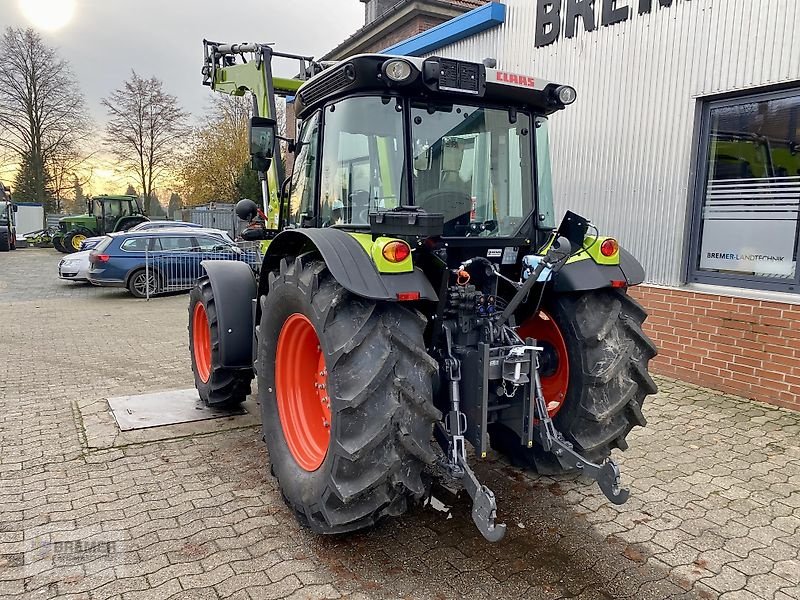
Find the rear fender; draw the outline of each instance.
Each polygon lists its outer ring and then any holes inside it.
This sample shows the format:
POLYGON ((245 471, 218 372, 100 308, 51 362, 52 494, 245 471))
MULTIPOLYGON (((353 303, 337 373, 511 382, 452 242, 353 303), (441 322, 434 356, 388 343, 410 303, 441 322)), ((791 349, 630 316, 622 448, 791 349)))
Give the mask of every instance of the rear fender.
POLYGON ((280 268, 281 259, 295 257, 305 252, 316 251, 321 256, 333 277, 346 289, 356 295, 374 300, 397 301, 399 292, 418 292, 421 300, 437 301, 438 297, 430 283, 421 270, 415 267, 412 272, 388 274, 381 274, 364 248, 354 237, 341 230, 333 228, 287 229, 276 236, 270 243, 263 261, 259 285, 259 295, 266 295, 268 291, 268 274, 280 268))
POLYGON ((220 260, 203 260, 201 265, 211 284, 218 321, 220 336, 219 354, 221 366, 232 368, 253 368, 254 333, 254 307, 257 289, 252 270, 246 263, 240 261, 220 260))
POLYGON ((640 284, 644 281, 645 274, 642 265, 626 250, 620 247, 620 254, 619 265, 600 265, 590 258, 565 264, 553 278, 553 289, 557 292, 583 291, 608 287, 627 287, 640 284))

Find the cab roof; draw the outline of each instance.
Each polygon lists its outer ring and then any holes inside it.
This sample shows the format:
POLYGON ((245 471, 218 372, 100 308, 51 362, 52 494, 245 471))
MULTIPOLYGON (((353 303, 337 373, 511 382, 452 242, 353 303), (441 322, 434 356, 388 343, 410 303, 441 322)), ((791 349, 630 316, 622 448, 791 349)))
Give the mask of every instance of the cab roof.
POLYGON ((546 115, 566 107, 558 99, 556 92, 561 86, 552 82, 521 73, 505 71, 487 67, 483 64, 439 57, 422 58, 376 54, 362 54, 345 59, 322 71, 307 81, 299 88, 295 102, 296 114, 303 119, 312 111, 333 100, 361 93, 385 93, 442 102, 474 102, 528 109, 535 113, 546 115), (386 65, 393 61, 404 61, 410 66, 411 74, 406 81, 394 81, 386 75, 386 65))

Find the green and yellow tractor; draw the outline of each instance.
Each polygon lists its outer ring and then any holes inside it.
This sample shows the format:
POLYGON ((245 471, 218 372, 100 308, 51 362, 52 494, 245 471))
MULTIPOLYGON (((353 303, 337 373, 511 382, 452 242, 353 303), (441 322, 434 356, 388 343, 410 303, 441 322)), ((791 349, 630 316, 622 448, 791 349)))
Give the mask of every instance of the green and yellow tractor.
POLYGON ((124 231, 148 219, 144 214, 136 196, 121 195, 117 196, 107 195, 100 195, 87 199, 87 214, 75 215, 64 217, 59 220, 59 230, 52 238, 53 246, 62 253, 71 253, 79 251, 82 243, 86 238, 119 231, 124 231))
POLYGON ((189 299, 189 342, 196 387, 208 405, 231 406, 245 401, 255 377, 270 463, 287 503, 302 524, 321 534, 340 533, 368 527, 388 516, 398 516, 429 494, 430 473, 458 479, 472 500, 472 519, 484 537, 495 542, 504 536, 506 526, 497 522, 495 494, 480 482, 470 464, 469 446, 479 461, 493 449, 520 464, 548 473, 577 471, 594 480, 613 504, 628 499, 612 450, 626 450, 629 431, 645 424, 643 401, 657 390, 647 368, 657 349, 641 329, 647 313, 626 291, 644 280, 644 269, 614 238, 600 233, 587 219, 570 212, 555 226, 548 148, 548 119, 577 98, 573 88, 482 64, 438 57, 420 58, 368 54, 325 66, 303 56, 280 54, 263 44, 222 44, 205 41, 204 83, 218 91, 255 98, 249 138, 254 167, 263 173, 264 204, 241 200, 236 213, 250 223, 242 237, 263 240, 267 247, 258 278, 244 263, 209 260, 189 299), (293 95, 300 135, 286 144, 295 157, 291 177, 282 181, 275 119, 275 95, 293 95), (273 57, 297 59, 305 80, 277 80, 271 72, 273 57))

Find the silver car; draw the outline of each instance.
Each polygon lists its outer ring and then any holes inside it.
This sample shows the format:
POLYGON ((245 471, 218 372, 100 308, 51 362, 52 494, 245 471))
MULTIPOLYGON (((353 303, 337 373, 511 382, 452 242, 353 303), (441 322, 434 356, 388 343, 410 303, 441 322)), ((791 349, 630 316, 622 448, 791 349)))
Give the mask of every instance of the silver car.
POLYGON ((86 250, 70 254, 61 259, 58 265, 58 274, 59 278, 64 280, 88 282, 88 274, 90 266, 89 258, 90 250, 86 250))

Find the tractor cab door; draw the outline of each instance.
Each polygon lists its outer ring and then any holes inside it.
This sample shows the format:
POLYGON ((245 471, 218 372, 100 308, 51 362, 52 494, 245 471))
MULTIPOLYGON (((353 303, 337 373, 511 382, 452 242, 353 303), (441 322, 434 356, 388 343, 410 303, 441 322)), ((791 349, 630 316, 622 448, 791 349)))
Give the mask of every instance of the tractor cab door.
POLYGON ((394 98, 376 96, 346 98, 324 108, 324 128, 318 215, 318 225, 324 227, 341 225, 369 227, 369 213, 393 209, 406 202, 407 186, 405 179, 405 149, 403 129, 404 109, 402 101, 394 98))
POLYGON ((288 205, 283 207, 281 228, 290 228, 312 226, 314 219, 314 196, 315 192, 320 128, 320 111, 305 120, 296 148, 294 166, 291 177, 288 205))
POLYGON ((132 200, 121 200, 120 202, 121 210, 120 215, 116 222, 114 231, 126 231, 138 224, 148 220, 139 209, 137 203, 132 200))
POLYGON ((130 216, 130 203, 117 199, 107 199, 102 202, 102 224, 101 229, 102 233, 107 233, 121 230, 119 224, 124 217, 130 216))

